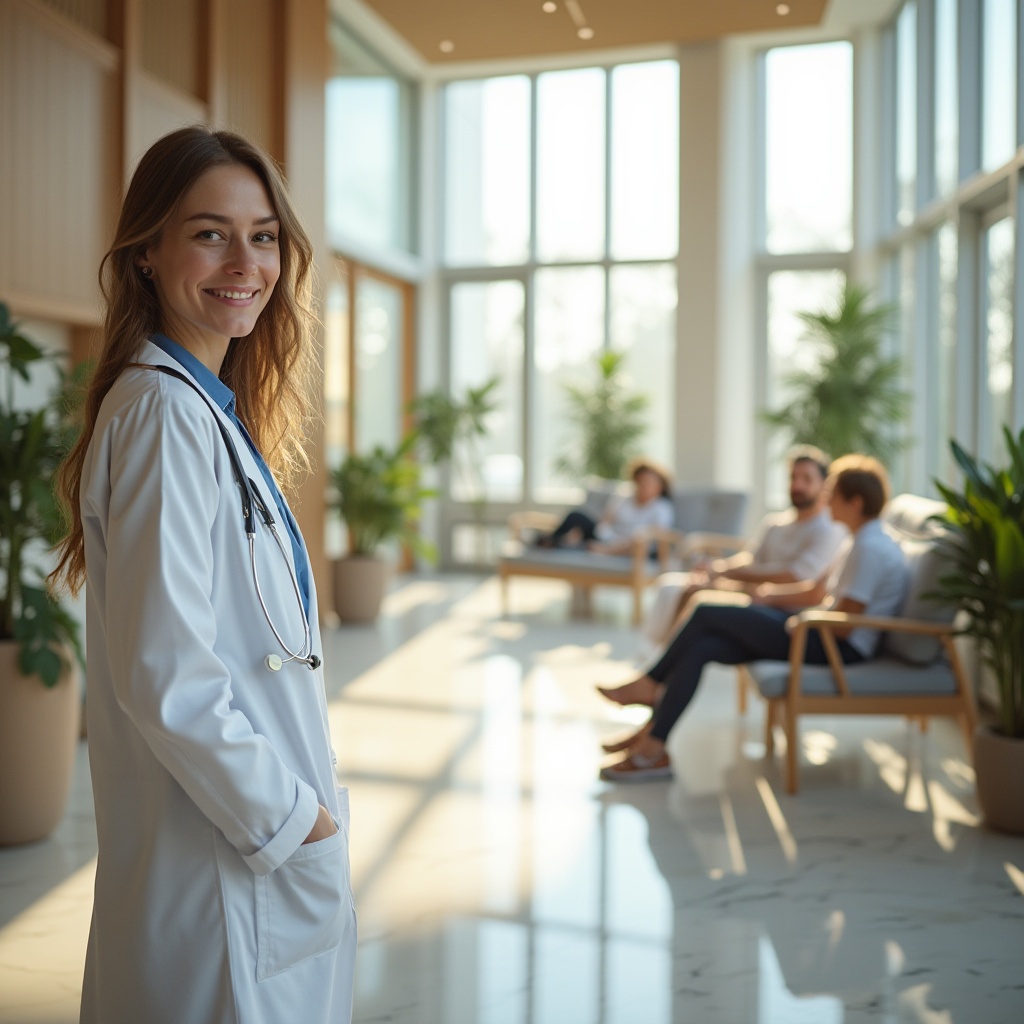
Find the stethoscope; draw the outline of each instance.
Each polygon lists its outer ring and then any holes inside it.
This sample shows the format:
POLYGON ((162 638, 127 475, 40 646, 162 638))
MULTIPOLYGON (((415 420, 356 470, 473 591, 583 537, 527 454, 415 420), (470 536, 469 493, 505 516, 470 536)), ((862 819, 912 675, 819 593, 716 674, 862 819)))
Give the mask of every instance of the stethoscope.
POLYGON ((305 663, 310 670, 318 669, 322 661, 312 650, 312 634, 298 581, 287 552, 276 526, 276 521, 254 482, 245 472, 235 444, 210 399, 197 384, 185 374, 174 368, 158 364, 130 363, 131 367, 156 370, 180 379, 195 391, 212 410, 231 462, 233 475, 240 491, 243 521, 248 544, 252 576, 258 600, 269 627, 287 657, 272 653, 265 656, 264 665, 272 672, 280 671, 284 664, 294 661, 305 663), (302 618, 303 628, 303 641, 298 651, 292 651, 275 625, 265 602, 260 583, 255 553, 256 517, 254 510, 270 532, 286 564, 294 595, 302 618))

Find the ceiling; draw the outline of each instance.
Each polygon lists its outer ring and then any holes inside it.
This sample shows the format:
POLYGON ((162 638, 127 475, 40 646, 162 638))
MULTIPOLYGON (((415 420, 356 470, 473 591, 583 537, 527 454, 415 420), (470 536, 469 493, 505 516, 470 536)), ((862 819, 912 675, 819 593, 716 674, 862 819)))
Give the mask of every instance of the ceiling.
POLYGON ((727 35, 791 29, 819 25, 827 0, 668 0, 511 0, 362 0, 431 64, 574 53, 668 42, 691 43, 715 39, 727 35))

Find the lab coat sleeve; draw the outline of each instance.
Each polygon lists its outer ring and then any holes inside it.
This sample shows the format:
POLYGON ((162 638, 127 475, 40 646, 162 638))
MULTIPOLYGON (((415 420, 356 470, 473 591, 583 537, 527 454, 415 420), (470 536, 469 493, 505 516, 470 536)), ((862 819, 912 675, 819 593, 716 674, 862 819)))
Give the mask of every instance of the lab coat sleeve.
POLYGON ((211 600, 214 565, 212 527, 219 501, 237 499, 234 480, 218 481, 214 466, 215 445, 221 443, 211 411, 198 408, 183 386, 160 378, 159 387, 138 398, 108 430, 110 493, 107 522, 108 580, 120 582, 107 588, 106 622, 118 639, 110 645, 110 667, 117 699, 161 762, 200 809, 224 834, 258 875, 270 872, 298 848, 314 825, 319 804, 315 791, 288 768, 265 737, 256 733, 246 716, 231 706, 232 682, 228 668, 214 651, 218 625, 211 600))

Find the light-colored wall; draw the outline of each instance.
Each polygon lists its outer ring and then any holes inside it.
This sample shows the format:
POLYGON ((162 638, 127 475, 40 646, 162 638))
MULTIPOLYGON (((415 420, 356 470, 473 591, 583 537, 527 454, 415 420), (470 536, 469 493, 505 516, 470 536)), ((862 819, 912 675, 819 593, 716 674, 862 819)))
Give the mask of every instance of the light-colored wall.
POLYGON ((0 295, 20 313, 68 322, 97 322, 100 313, 96 271, 115 217, 110 179, 116 174, 116 126, 108 113, 115 104, 117 53, 110 45, 52 14, 44 5, 11 0, 0 5, 0 168, 0 295))
POLYGON ((718 309, 711 299, 717 291, 719 238, 718 230, 721 166, 719 135, 720 107, 720 52, 717 43, 681 47, 679 52, 680 144, 679 182, 678 333, 676 380, 676 467, 680 481, 690 486, 716 481, 716 447, 710 436, 716 422, 717 385, 719 370, 717 355, 718 309))
MULTIPOLYGON (((96 270, 114 231, 118 200, 135 164, 149 145, 166 132, 190 123, 207 122, 239 130, 264 146, 286 168, 296 206, 313 239, 322 280, 328 268, 324 227, 323 90, 326 72, 325 0, 0 0, 0 283, 0 298, 10 304, 16 316, 37 318, 37 333, 58 332, 77 358, 87 354, 90 332, 103 318, 96 270)), ((322 606, 329 607, 330 593, 323 550, 324 469, 316 463, 316 472, 304 489, 298 515, 309 548, 322 606)), ((321 441, 317 433, 310 442, 314 461, 321 441)))

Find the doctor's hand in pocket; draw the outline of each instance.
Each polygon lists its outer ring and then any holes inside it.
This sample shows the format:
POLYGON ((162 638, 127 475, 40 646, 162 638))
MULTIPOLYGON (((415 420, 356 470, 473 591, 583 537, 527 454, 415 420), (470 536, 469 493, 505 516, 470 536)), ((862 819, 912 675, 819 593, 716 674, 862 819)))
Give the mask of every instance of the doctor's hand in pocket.
POLYGON ((323 805, 319 805, 317 818, 312 829, 304 841, 302 845, 314 843, 330 837, 338 831, 331 814, 323 805))

